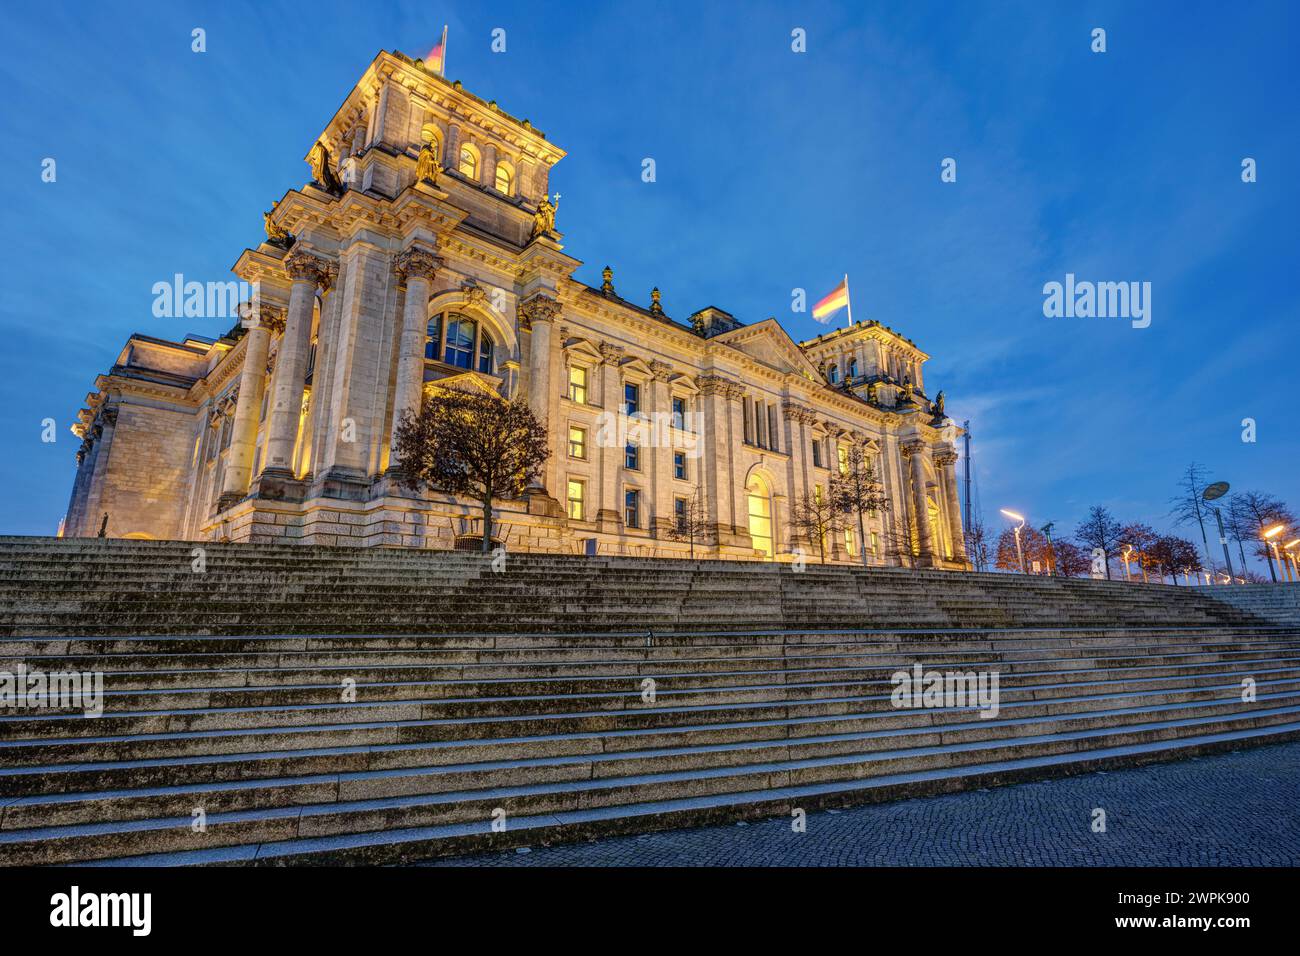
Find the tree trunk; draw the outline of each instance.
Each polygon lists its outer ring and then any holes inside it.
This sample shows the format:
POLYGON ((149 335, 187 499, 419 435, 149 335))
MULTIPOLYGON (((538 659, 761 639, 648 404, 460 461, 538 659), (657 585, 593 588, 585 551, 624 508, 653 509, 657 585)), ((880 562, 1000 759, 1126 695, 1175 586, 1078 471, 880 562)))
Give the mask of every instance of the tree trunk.
POLYGON ((861 508, 857 512, 858 521, 860 554, 864 568, 868 566, 866 551, 866 540, 864 523, 861 508))
POLYGON ((491 549, 492 515, 491 494, 487 493, 483 502, 483 534, 481 550, 486 555, 491 549))

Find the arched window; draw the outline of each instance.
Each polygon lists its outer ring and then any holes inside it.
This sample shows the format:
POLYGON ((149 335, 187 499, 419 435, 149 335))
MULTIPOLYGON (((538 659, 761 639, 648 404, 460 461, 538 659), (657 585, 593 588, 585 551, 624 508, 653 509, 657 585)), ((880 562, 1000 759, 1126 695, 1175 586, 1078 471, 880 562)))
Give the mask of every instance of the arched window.
POLYGON ((828 377, 831 384, 837 384, 839 377, 839 371, 838 366, 833 364, 829 368, 828 377))
POLYGON ((766 558, 773 557, 773 536, 770 493, 766 484, 760 476, 754 475, 747 484, 746 488, 748 504, 748 524, 754 550, 761 551, 766 558))
POLYGON ((857 358, 850 359, 848 374, 850 378, 856 378, 858 375, 858 367, 857 358))
POLYGON ((458 170, 463 177, 473 181, 478 180, 478 157, 476 149, 471 144, 462 144, 460 151, 458 170))
POLYGON ((499 162, 496 167, 495 174, 495 189, 503 195, 510 196, 512 192, 513 178, 511 167, 506 162, 499 162))
POLYGON ((478 370, 483 373, 489 374, 493 374, 493 343, 486 331, 481 330, 479 344, 479 361, 478 370))
POLYGON ((428 324, 425 354, 426 359, 437 361, 441 359, 441 314, 434 316, 428 324))
POLYGON ((472 369, 477 322, 462 315, 454 314, 449 317, 446 339, 446 355, 445 360, 448 364, 465 369, 472 369))

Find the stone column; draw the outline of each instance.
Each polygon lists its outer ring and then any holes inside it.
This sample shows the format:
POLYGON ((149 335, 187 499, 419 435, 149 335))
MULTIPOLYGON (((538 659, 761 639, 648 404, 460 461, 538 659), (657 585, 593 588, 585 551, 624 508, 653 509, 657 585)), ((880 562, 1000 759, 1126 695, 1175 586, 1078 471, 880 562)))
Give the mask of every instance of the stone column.
MULTIPOLYGON (((558 463, 567 456, 567 428, 558 418, 551 415, 553 392, 559 383, 553 382, 551 371, 552 363, 554 321, 561 315, 561 307, 555 299, 539 293, 518 306, 519 328, 529 331, 528 398, 529 404, 538 421, 547 427, 552 436, 552 453, 541 471, 540 478, 543 490, 550 494, 558 491, 558 463)), ((594 441, 595 435, 589 437, 589 441, 594 441)))
POLYGON ((249 317, 249 325, 245 334, 245 347, 233 425, 233 433, 224 471, 222 488, 217 511, 224 511, 246 496, 250 486, 269 346, 272 335, 283 333, 286 321, 285 310, 279 306, 261 303, 249 317))
POLYGON ((406 289, 400 336, 390 442, 390 472, 399 466, 396 441, 399 423, 407 412, 416 417, 422 408, 425 352, 431 284, 442 261, 433 252, 418 246, 412 246, 397 255, 394 266, 399 278, 405 280, 406 289))
POLYGON ((955 463, 958 457, 955 449, 948 447, 939 450, 934 457, 935 464, 941 469, 945 498, 945 516, 952 544, 954 560, 965 563, 968 559, 965 547, 960 505, 957 490, 955 471, 955 463))
MULTIPOLYGON (((667 531, 673 526, 673 487, 674 475, 672 458, 674 451, 671 417, 671 390, 668 383, 672 373, 672 365, 658 360, 653 360, 649 363, 653 376, 649 384, 650 421, 645 430, 650 458, 650 504, 654 514, 649 525, 652 529, 667 531)), ((696 477, 690 473, 699 467, 698 461, 688 463, 688 477, 696 477)))
POLYGON ((902 444, 901 451, 910 464, 910 475, 911 503, 917 530, 918 545, 920 552, 918 562, 919 566, 933 566, 935 562, 935 553, 927 503, 925 479, 922 457, 926 448, 925 443, 917 438, 902 444))
POLYGON ((266 463, 263 473, 279 477, 292 477, 292 458, 298 430, 309 350, 314 298, 317 287, 330 283, 330 269, 326 260, 306 250, 295 250, 286 258, 285 265, 292 281, 286 326, 277 357, 272 382, 272 404, 268 417, 268 439, 266 463))
POLYGON ((703 433, 699 438, 704 444, 701 456, 696 460, 701 470, 698 480, 703 484, 708 525, 718 534, 718 544, 722 543, 723 529, 728 526, 730 513, 730 476, 722 474, 724 463, 729 460, 726 419, 728 412, 726 393, 729 382, 719 376, 710 374, 699 377, 698 383, 704 422, 703 433))
POLYGON ((626 436, 621 426, 624 420, 622 411, 623 399, 619 369, 622 348, 603 341, 600 347, 602 358, 601 372, 602 411, 597 428, 597 446, 600 459, 600 474, 599 504, 596 512, 599 530, 613 532, 621 529, 623 516, 621 494, 621 479, 625 450, 619 439, 626 436))

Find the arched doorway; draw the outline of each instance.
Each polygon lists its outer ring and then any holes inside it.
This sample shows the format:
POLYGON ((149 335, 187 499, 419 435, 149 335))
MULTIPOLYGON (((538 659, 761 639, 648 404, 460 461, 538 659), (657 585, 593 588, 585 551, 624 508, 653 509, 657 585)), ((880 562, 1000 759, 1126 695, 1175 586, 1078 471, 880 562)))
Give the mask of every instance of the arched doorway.
POLYGON ((748 526, 754 549, 763 553, 764 557, 770 559, 773 555, 772 500, 770 488, 761 476, 755 474, 750 477, 746 487, 748 507, 748 526))

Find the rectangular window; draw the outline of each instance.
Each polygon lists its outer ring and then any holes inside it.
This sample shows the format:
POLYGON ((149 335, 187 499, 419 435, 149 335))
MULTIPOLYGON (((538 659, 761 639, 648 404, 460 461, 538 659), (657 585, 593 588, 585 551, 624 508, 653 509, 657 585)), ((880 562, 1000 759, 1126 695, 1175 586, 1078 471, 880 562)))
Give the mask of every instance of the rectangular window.
POLYGON ((625 467, 630 470, 639 470, 639 448, 635 444, 629 443, 625 449, 625 467))
POLYGON ((813 463, 815 467, 823 467, 821 451, 821 443, 819 439, 814 438, 812 445, 812 453, 813 463))
POLYGON ((776 409, 775 405, 767 405, 768 431, 768 447, 775 451, 779 451, 778 432, 777 426, 776 409))
POLYGON ((848 462, 848 446, 841 444, 837 446, 839 472, 843 475, 847 474, 849 469, 848 462))
POLYGON ((677 528, 683 531, 686 529, 688 500, 684 498, 676 498, 674 504, 674 510, 677 528))
POLYGON ((754 404, 756 430, 755 439, 755 444, 762 448, 767 446, 764 405, 756 401, 754 404))
POLYGON ((752 423, 751 400, 747 398, 742 401, 743 415, 743 426, 744 442, 752 444, 754 440, 752 423))
POLYGON ((629 528, 639 528, 639 491, 630 489, 625 492, 625 526, 629 528))
POLYGON ((567 483, 568 515, 571 520, 584 520, 584 495, 585 487, 582 481, 570 479, 567 483))
POLYGON ((877 555, 879 545, 877 532, 870 532, 870 550, 873 555, 877 555))
POLYGON ((850 557, 854 556, 855 551, 854 540, 854 534, 852 530, 847 527, 844 531, 844 540, 846 552, 850 557))
POLYGON ((639 412, 639 385, 631 383, 626 383, 624 391, 624 414, 631 416, 639 412))
POLYGON ((672 397, 672 427, 682 430, 685 430, 685 424, 687 408, 687 403, 685 398, 677 397, 672 397))
POLYGON ((679 452, 675 452, 673 456, 674 478, 683 480, 687 480, 687 469, 685 453, 679 452))
POLYGON ((586 429, 575 426, 570 426, 568 438, 569 444, 569 449, 568 453, 570 457, 578 459, 586 459, 586 429))
POLYGON ((569 399, 578 404, 587 404, 588 370, 581 366, 571 366, 569 370, 569 399))

